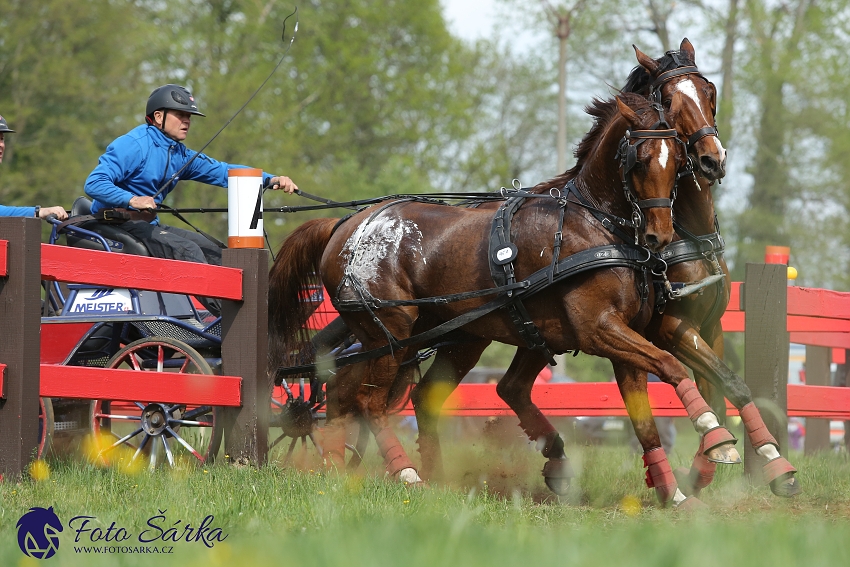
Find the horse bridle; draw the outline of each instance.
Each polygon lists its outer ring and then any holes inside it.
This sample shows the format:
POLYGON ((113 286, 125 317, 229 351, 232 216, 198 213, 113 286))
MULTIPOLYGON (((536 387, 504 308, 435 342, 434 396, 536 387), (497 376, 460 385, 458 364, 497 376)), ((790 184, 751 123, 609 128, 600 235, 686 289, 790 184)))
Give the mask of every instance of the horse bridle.
POLYGON ((674 186, 670 198, 662 198, 640 199, 634 189, 630 173, 637 163, 637 149, 644 142, 651 139, 672 139, 683 146, 687 154, 687 146, 679 137, 678 132, 670 127, 664 118, 663 109, 660 103, 653 102, 649 105, 659 113, 659 120, 648 129, 636 130, 627 130, 620 142, 616 157, 620 159, 621 180, 625 197, 632 207, 632 222, 635 228, 635 244, 638 244, 639 234, 645 226, 645 217, 644 210, 654 208, 670 208, 672 217, 672 209, 677 193, 678 180, 685 176, 693 174, 693 166, 690 159, 686 159, 684 165, 677 170, 674 186))
MULTIPOLYGON (((700 73, 696 65, 686 65, 681 62, 678 51, 669 51, 665 53, 671 57, 678 67, 660 74, 652 83, 650 86, 649 100, 660 104, 662 99, 661 89, 665 83, 674 78, 686 75, 696 75, 714 87, 714 84, 700 73)), ((689 136, 686 144, 686 148, 689 153, 696 142, 707 136, 714 136, 720 138, 715 121, 714 125, 701 128, 689 136)))

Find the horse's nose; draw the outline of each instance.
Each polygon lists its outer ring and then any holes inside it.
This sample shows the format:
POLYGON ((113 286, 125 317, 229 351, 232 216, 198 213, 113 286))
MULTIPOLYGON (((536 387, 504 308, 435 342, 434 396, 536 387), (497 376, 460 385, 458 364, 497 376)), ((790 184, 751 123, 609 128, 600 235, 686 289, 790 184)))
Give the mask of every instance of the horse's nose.
POLYGON ((654 251, 658 250, 659 244, 659 240, 657 236, 648 232, 645 237, 646 245, 650 250, 654 251))
POLYGON ((712 156, 708 155, 700 156, 700 162, 701 168, 706 175, 712 179, 718 179, 725 176, 725 166, 726 160, 719 161, 712 156))

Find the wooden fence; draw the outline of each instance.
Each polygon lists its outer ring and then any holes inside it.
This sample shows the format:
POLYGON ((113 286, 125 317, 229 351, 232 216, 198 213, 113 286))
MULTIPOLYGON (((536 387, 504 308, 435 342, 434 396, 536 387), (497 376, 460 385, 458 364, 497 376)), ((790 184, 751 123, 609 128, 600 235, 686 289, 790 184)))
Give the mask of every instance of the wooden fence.
MULTIPOLYGON (((148 399, 171 402, 218 405, 229 407, 225 422, 225 450, 229 456, 259 464, 267 459, 269 392, 265 369, 267 341, 267 258, 264 250, 225 250, 222 267, 44 245, 40 241, 40 225, 37 219, 0 218, 0 457, 0 475, 17 478, 36 452, 38 396, 123 400, 148 399), (137 371, 46 365, 39 365, 40 279, 216 297, 222 299, 222 375, 211 378, 214 388, 197 389, 193 376, 165 373, 153 380, 149 371, 139 380, 128 379, 137 371)), ((800 416, 813 419, 807 429, 816 446, 823 443, 823 426, 818 431, 817 420, 850 419, 850 388, 828 387, 830 349, 850 349, 850 293, 787 286, 785 265, 747 264, 746 284, 734 283, 732 300, 723 320, 724 330, 745 333, 747 381, 771 431, 785 448, 787 441, 786 416, 800 416), (791 340, 807 345, 807 386, 788 385, 788 349, 791 340)), ((627 415, 615 383, 540 384, 533 389, 533 401, 549 416, 627 415)), ((511 412, 496 394, 494 385, 461 385, 443 406, 447 413, 466 416, 507 414, 511 412)), ((687 416, 671 386, 654 382, 649 385, 650 404, 656 416, 687 416)), ((750 446, 744 456, 755 463, 750 446)))
POLYGON ((162 402, 225 405, 225 451, 234 459, 260 464, 267 458, 267 427, 270 395, 266 371, 268 262, 266 250, 233 249, 224 251, 222 267, 41 244, 41 224, 38 219, 0 218, 0 364, 0 474, 5 478, 19 477, 36 453, 38 426, 38 396, 120 400, 155 399, 162 402), (196 375, 40 364, 40 283, 41 279, 215 297, 222 301, 222 376, 206 377, 205 387, 199 389, 196 375))

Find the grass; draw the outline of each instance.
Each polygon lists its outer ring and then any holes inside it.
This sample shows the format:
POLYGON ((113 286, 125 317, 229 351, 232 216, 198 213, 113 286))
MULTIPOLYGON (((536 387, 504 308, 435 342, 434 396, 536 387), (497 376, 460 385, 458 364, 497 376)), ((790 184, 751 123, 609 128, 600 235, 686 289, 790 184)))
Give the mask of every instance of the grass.
MULTIPOLYGON (((643 485, 640 458, 621 447, 567 447, 578 476, 570 493, 560 501, 548 493, 538 473, 543 459, 520 439, 495 442, 477 439, 464 444, 448 444, 445 455, 448 482, 425 489, 409 487, 379 477, 380 462, 371 447, 364 476, 345 476, 318 470, 288 470, 273 463, 258 470, 221 465, 200 468, 188 466, 169 471, 127 473, 118 467, 102 469, 76 461, 52 461, 44 479, 0 484, 0 565, 166 565, 191 563, 205 565, 342 565, 346 567, 396 565, 439 565, 490 566, 531 564, 693 566, 733 563, 755 566, 850 565, 850 465, 845 454, 793 455, 805 493, 788 501, 773 496, 765 486, 751 486, 743 480, 741 467, 719 467, 715 483, 703 492, 711 510, 690 515, 657 507, 654 492, 643 485), (210 549, 200 543, 172 542, 174 554, 154 557, 127 553, 106 555, 74 553, 74 534, 67 521, 78 514, 97 517, 91 525, 105 529, 113 522, 133 535, 132 545, 150 517, 166 516, 154 522, 166 529, 178 521, 196 526, 209 514, 228 539, 210 549), (53 507, 65 526, 57 556, 44 562, 24 557, 16 544, 16 522, 31 506, 53 507)), ((673 466, 690 461, 675 452, 673 466)))

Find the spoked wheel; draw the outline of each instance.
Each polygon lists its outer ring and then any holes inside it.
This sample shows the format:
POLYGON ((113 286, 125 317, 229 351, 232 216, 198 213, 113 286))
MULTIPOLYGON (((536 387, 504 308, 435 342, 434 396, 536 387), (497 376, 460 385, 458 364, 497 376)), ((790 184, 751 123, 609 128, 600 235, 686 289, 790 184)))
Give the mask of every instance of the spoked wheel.
MULTIPOLYGON (((324 453, 322 430, 321 426, 325 419, 325 395, 319 380, 314 378, 307 383, 303 378, 291 385, 285 381, 273 391, 270 426, 281 430, 277 436, 270 434, 271 441, 269 447, 270 451, 280 444, 285 452, 282 462, 283 466, 298 466, 305 467, 317 465, 324 453)), ((359 466, 369 441, 370 431, 364 426, 355 431, 348 431, 346 445, 347 469, 352 470, 359 466)))
POLYGON ((39 417, 38 440, 37 459, 43 459, 51 450, 55 424, 53 406, 51 398, 47 397, 39 397, 39 417))
MULTIPOLYGON (((97 445, 96 456, 100 462, 111 463, 124 458, 132 465, 145 463, 153 471, 161 462, 173 467, 182 462, 211 462, 220 448, 222 427, 218 407, 139 401, 128 402, 98 399, 91 403, 91 425, 97 445)), ((213 371, 205 359, 194 349, 177 340, 163 337, 143 338, 122 348, 111 358, 105 367, 114 368, 212 375, 213 371)))

